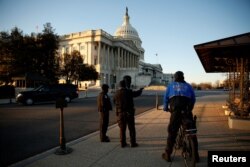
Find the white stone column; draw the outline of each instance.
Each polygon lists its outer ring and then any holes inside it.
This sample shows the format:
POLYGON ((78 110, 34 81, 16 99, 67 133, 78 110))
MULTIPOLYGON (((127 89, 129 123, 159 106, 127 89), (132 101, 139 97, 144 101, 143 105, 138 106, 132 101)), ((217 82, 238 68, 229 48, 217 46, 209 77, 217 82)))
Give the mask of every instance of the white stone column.
POLYGON ((130 68, 130 52, 127 52, 127 68, 130 68))
POLYGON ((125 68, 129 67, 128 66, 128 53, 129 52, 125 51, 125 68))
POLYGON ((126 53, 127 53, 125 49, 124 51, 124 55, 123 53, 124 59, 123 60, 124 64, 124 68, 126 68, 126 53))
POLYGON ((125 68, 127 68, 128 62, 128 53, 129 52, 125 51, 125 68))
POLYGON ((81 53, 80 48, 81 44, 82 43, 78 43, 78 48, 80 55, 81 53))
POLYGON ((70 47, 70 55, 73 51, 73 44, 71 44, 70 47))
POLYGON ((108 44, 107 49, 108 49, 108 53, 107 57, 108 55, 107 65, 107 69, 110 69, 110 64, 111 66, 110 59, 110 46, 108 44))
POLYGON ((135 68, 137 68, 137 59, 138 59, 136 54, 135 57, 135 68))
POLYGON ((110 68, 113 69, 114 67, 114 62, 113 64, 114 60, 115 60, 113 54, 114 56, 113 52, 113 48, 111 46, 110 49, 110 68))
POLYGON ((114 48, 111 48, 112 53, 111 51, 112 54, 112 59, 111 57, 112 61, 112 69, 116 68, 115 67, 115 57, 114 48))
POLYGON ((131 52, 129 52, 129 68, 131 68, 131 63, 132 65, 131 60, 131 52))
MULTIPOLYGON (((102 53, 101 57, 102 55, 102 63, 105 70, 106 68, 106 46, 107 45, 103 44, 102 53)), ((106 79, 106 75, 105 73, 105 77, 106 79)))
POLYGON ((66 51, 65 46, 62 46, 61 51, 61 55, 63 55, 66 51))
POLYGON ((124 52, 122 48, 121 49, 121 68, 125 67, 124 66, 124 52))
POLYGON ((132 69, 134 67, 135 63, 134 64, 135 58, 134 54, 132 54, 132 55, 132 69))
POLYGON ((116 62, 115 49, 113 47, 112 51, 113 49, 112 54, 113 52, 112 56, 113 54, 113 59, 112 57, 113 61, 113 67, 115 70, 116 62))
POLYGON ((107 69, 108 59, 108 47, 105 43, 105 59, 104 57, 105 63, 105 69, 107 69))
POLYGON ((126 68, 126 53, 127 53, 125 49, 124 51, 124 55, 123 53, 124 59, 123 60, 124 64, 124 68, 126 68))
POLYGON ((136 68, 140 67, 139 66, 139 56, 137 56, 136 59, 136 68))
POLYGON ((104 44, 102 42, 101 46, 100 59, 100 65, 103 66, 104 64, 104 44))
POLYGON ((134 55, 134 60, 133 58, 134 63, 133 67, 136 67, 136 55, 134 55))
POLYGON ((120 47, 118 47, 117 51, 118 49, 117 54, 117 65, 119 69, 120 67, 120 47))
POLYGON ((88 59, 89 61, 89 46, 87 41, 86 43, 86 54, 87 52, 86 56, 87 54, 86 59, 86 63, 89 64, 88 59))
POLYGON ((100 64, 100 58, 101 46, 101 42, 98 42, 98 47, 97 60, 97 64, 100 64))

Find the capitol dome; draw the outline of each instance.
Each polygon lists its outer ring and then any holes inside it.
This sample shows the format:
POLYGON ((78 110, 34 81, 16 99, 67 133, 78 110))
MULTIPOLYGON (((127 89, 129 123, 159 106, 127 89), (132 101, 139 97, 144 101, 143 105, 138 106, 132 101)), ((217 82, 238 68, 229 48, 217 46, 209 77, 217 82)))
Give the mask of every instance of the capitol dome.
POLYGON ((126 8, 126 13, 123 19, 123 22, 121 26, 117 28, 116 33, 115 31, 114 37, 118 38, 122 38, 126 40, 132 40, 140 51, 141 53, 140 59, 143 60, 144 60, 144 50, 141 46, 142 42, 140 38, 136 29, 130 24, 129 19, 130 18, 128 14, 128 8, 126 8))
POLYGON ((128 8, 126 8, 126 13, 123 20, 122 26, 118 27, 114 35, 116 37, 121 37, 126 39, 130 39, 134 41, 142 43, 141 42, 141 41, 138 34, 137 30, 131 25, 129 21, 128 8))

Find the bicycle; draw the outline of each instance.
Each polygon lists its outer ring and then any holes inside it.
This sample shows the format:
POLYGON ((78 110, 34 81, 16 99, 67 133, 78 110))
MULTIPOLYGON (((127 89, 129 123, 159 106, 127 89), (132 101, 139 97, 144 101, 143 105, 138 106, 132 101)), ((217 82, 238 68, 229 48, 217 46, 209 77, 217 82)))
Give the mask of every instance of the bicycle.
POLYGON ((175 149, 179 149, 182 148, 182 155, 184 159, 185 165, 188 167, 195 167, 197 161, 198 162, 199 162, 198 145, 196 133, 197 133, 196 124, 196 118, 197 120, 196 114, 193 118, 193 120, 187 120, 183 115, 182 120, 182 122, 180 127, 176 138, 175 149), (188 126, 184 124, 189 124, 188 126))

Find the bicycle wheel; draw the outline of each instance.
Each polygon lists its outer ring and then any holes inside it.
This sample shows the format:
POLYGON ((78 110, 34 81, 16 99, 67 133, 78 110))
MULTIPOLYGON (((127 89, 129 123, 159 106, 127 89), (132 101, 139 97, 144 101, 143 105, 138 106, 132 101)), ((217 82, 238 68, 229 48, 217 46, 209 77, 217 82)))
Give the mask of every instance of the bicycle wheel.
POLYGON ((194 140, 192 136, 187 136, 186 138, 185 136, 184 142, 185 148, 183 148, 183 154, 186 166, 191 167, 195 167, 196 163, 196 160, 195 155, 196 157, 195 150, 196 152, 194 140))
POLYGON ((175 143, 175 149, 180 149, 182 146, 183 135, 182 134, 182 129, 180 126, 180 128, 177 135, 175 143))

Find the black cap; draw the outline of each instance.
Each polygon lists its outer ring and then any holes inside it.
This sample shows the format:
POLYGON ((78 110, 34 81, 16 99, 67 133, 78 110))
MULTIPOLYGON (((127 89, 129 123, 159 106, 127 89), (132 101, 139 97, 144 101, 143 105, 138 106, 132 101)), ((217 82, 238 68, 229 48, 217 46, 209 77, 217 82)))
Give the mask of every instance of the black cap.
POLYGON ((125 80, 131 80, 131 76, 127 75, 126 75, 122 78, 125 80))
POLYGON ((103 84, 102 86, 102 90, 106 90, 110 87, 106 84, 103 84))
POLYGON ((184 73, 182 71, 178 71, 174 74, 174 78, 176 82, 180 82, 184 81, 184 73))

